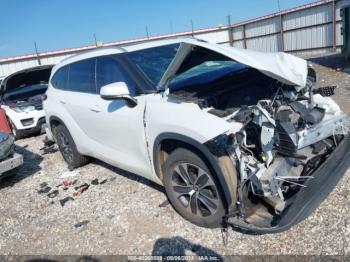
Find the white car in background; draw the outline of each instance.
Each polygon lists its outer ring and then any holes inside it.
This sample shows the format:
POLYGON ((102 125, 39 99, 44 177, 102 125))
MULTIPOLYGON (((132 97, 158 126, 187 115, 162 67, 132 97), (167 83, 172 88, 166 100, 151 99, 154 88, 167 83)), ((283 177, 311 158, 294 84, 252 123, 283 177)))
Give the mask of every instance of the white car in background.
POLYGON ((256 233, 269 233, 283 231, 307 217, 326 197, 344 174, 350 163, 350 141, 347 132, 347 117, 329 96, 334 90, 330 87, 314 89, 316 75, 312 68, 308 70, 307 61, 285 53, 263 53, 208 43, 192 39, 173 39, 126 46, 99 49, 67 58, 53 68, 44 105, 49 138, 55 141, 70 169, 87 163, 91 156, 164 185, 171 204, 181 215, 196 225, 207 227, 231 226, 256 233))
POLYGON ((27 135, 40 133, 43 125, 45 122, 45 113, 43 109, 42 102, 46 97, 45 93, 48 85, 48 82, 53 65, 43 65, 22 70, 14 73, 4 78, 1 84, 0 92, 1 106, 5 111, 14 136, 19 139, 27 135))

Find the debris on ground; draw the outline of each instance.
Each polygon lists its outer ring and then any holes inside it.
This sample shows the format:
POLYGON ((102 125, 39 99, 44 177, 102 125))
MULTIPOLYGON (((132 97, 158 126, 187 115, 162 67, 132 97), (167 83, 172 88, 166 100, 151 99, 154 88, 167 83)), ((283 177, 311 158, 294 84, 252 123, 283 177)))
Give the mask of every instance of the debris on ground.
POLYGON ((108 180, 109 179, 105 179, 100 182, 99 183, 100 185, 105 184, 108 180))
POLYGON ((98 179, 95 179, 91 181, 91 184, 94 185, 98 185, 99 184, 98 179))
POLYGON ((75 228, 78 228, 88 224, 90 221, 88 220, 84 220, 74 225, 75 228))
POLYGON ((40 189, 36 191, 40 194, 45 194, 49 192, 50 192, 51 188, 51 186, 50 188, 46 182, 44 182, 40 184, 40 189))
POLYGON ((55 198, 59 193, 59 191, 57 190, 55 190, 51 192, 47 195, 49 198, 55 198))
POLYGON ((60 177, 61 178, 66 178, 73 177, 79 175, 79 172, 76 170, 72 170, 74 171, 67 171, 62 173, 60 177))
POLYGON ((98 185, 101 184, 99 185, 105 184, 108 180, 109 179, 105 179, 99 182, 98 178, 94 179, 91 181, 92 186, 93 185, 98 185))
POLYGON ((84 184, 78 187, 77 188, 76 190, 73 194, 73 196, 78 196, 88 189, 89 188, 89 184, 85 183, 84 184))
POLYGON ((59 201, 62 207, 69 201, 74 201, 74 198, 72 197, 66 197, 60 200, 59 201))
POLYGON ((56 153, 58 150, 57 148, 54 144, 50 146, 46 146, 40 149, 40 151, 44 152, 41 154, 43 155, 56 153))
POLYGON ((77 180, 71 181, 69 181, 65 180, 64 182, 63 180, 63 185, 66 187, 71 186, 76 184, 77 180))

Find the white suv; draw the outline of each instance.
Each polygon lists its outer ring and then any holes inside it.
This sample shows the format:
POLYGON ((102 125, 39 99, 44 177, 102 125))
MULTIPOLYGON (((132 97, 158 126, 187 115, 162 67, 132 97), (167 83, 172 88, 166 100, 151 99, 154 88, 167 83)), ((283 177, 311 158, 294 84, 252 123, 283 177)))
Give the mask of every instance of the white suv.
POLYGON ((212 44, 192 39, 172 39, 129 46, 98 49, 68 58, 53 68, 44 106, 48 128, 48 136, 56 142, 70 168, 78 167, 88 162, 89 157, 96 158, 164 185, 170 202, 181 215, 196 225, 208 227, 227 225, 257 233, 268 233, 282 231, 299 222, 310 214, 330 192, 349 167, 350 144, 347 132, 347 118, 336 103, 329 97, 334 91, 334 87, 314 88, 316 75, 312 68, 308 70, 306 61, 288 54, 280 53, 263 53, 212 44))

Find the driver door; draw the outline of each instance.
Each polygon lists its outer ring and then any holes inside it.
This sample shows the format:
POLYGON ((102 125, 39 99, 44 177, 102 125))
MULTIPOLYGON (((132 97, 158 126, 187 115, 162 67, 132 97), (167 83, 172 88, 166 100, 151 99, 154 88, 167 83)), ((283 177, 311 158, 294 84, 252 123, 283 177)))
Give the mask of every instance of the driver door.
POLYGON ((88 136, 95 141, 100 148, 97 152, 102 152, 102 156, 99 157, 122 168, 132 172, 146 176, 151 173, 151 169, 145 136, 143 120, 143 116, 146 103, 146 96, 138 93, 138 89, 136 84, 115 56, 104 56, 96 59, 96 73, 95 77, 96 83, 96 94, 94 97, 94 101, 89 112, 91 121, 88 130, 88 136), (137 105, 133 107, 127 104, 125 100, 120 99, 114 100, 105 100, 100 97, 100 90, 102 86, 117 82, 125 82, 128 87, 130 95, 137 99, 137 105))

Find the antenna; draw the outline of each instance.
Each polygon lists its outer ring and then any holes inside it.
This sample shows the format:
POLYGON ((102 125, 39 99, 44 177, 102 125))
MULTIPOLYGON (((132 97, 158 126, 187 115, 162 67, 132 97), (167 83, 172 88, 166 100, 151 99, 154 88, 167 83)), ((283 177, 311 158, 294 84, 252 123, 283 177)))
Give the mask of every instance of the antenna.
POLYGON ((190 21, 191 23, 191 27, 192 37, 194 37, 194 26, 192 18, 190 21))
POLYGON ((40 57, 38 51, 37 45, 35 41, 34 40, 34 45, 36 56, 37 56, 38 64, 41 65, 41 62, 40 57))
POLYGON ((146 29, 146 34, 148 40, 149 38, 149 33, 148 26, 146 26, 145 31, 146 29))
POLYGON ((93 35, 95 43, 96 48, 98 45, 97 40, 95 32, 93 35))

